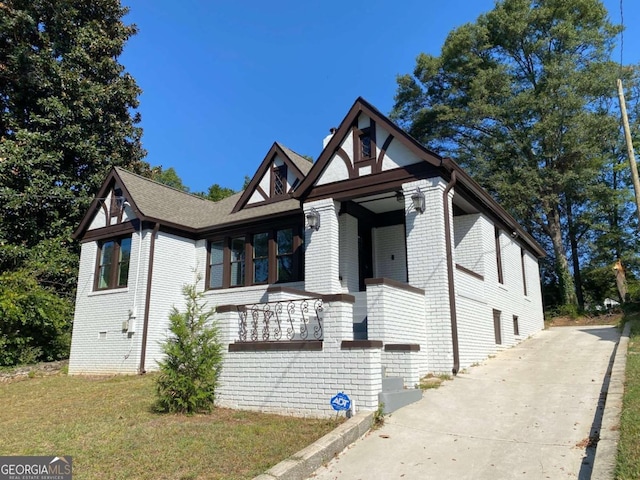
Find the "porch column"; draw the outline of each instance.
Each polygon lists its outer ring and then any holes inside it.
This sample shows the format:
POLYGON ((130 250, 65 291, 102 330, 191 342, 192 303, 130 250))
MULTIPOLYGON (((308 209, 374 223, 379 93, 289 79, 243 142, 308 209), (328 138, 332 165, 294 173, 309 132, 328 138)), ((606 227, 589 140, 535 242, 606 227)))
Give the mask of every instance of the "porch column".
POLYGON ((305 203, 303 207, 305 216, 305 290, 316 293, 327 294, 341 293, 342 289, 340 281, 339 266, 339 222, 338 218, 339 206, 330 198, 305 203), (314 209, 319 216, 319 226, 317 230, 309 227, 306 221, 307 214, 314 209))
MULTIPOLYGON (((408 276, 409 284, 425 291, 428 371, 450 373, 453 363, 453 351, 451 333, 451 319, 445 238, 445 226, 443 194, 447 184, 445 180, 439 177, 402 184, 405 201, 408 276), (414 209, 412 198, 418 188, 425 198, 425 210, 422 214, 414 209)), ((448 195, 450 217, 449 225, 452 230, 452 203, 453 190, 448 195)), ((453 244, 453 230, 450 237, 453 244)))

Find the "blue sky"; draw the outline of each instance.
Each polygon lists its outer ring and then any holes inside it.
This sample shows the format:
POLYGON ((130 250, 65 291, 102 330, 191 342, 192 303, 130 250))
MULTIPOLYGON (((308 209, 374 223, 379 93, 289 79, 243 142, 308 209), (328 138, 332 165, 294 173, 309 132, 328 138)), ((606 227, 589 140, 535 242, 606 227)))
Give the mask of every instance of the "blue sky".
MULTIPOLYGON (((131 11, 124 21, 137 24, 140 33, 130 39, 120 60, 142 89, 139 110, 142 116, 143 144, 148 152, 147 161, 152 165, 174 168, 191 191, 205 191, 213 183, 239 190, 246 175, 252 176, 275 140, 300 153, 317 158, 329 128, 338 125, 356 98, 362 96, 386 114, 391 110, 396 89, 396 75, 413 71, 416 56, 421 52, 438 55, 447 34, 457 26, 473 21, 482 13, 493 9, 494 0, 406 0, 393 2, 384 0, 316 1, 284 0, 235 2, 196 0, 181 2, 162 0, 123 0, 131 11)), ((624 64, 640 62, 640 3, 636 0, 624 0, 624 64)), ((605 0, 612 21, 620 24, 620 0, 605 0)), ((621 59, 617 50, 614 60, 621 59)))

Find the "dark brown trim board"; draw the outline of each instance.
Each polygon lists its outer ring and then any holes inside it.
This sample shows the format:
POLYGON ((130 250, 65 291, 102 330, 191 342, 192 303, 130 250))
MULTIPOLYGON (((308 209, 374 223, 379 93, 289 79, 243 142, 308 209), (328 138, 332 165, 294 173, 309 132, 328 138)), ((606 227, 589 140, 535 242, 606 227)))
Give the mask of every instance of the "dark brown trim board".
POLYGON ((343 340, 341 343, 341 349, 375 349, 383 347, 383 342, 375 340, 355 340, 351 341, 343 340))
POLYGON ((229 344, 228 350, 229 352, 268 351, 323 351, 323 340, 311 340, 309 341, 284 341, 262 342, 238 342, 229 344))
POLYGON ((457 184, 457 176, 454 170, 449 181, 443 192, 445 240, 447 264, 448 291, 450 311, 453 358, 453 366, 452 371, 453 375, 457 375, 460 366, 458 333, 454 278, 454 264, 453 260, 451 226, 449 201, 448 196, 450 191, 457 184))
POLYGON ((421 348, 419 344, 385 344, 384 349, 385 351, 404 352, 415 352, 420 351, 421 348))
POLYGON ((456 269, 465 273, 473 277, 484 281, 484 276, 459 264, 456 263, 455 266, 456 269))

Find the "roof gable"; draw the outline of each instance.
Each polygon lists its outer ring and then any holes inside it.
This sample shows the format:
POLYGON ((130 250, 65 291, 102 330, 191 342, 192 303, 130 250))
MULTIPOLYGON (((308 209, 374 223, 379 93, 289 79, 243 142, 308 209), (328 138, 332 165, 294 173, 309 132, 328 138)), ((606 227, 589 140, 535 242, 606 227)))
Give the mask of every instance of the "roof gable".
POLYGON ((312 163, 303 157, 275 141, 261 163, 253 177, 233 208, 232 213, 236 213, 245 208, 257 206, 289 199, 294 191, 298 187, 312 167, 312 163))
POLYGON ((427 149, 396 125, 389 119, 360 96, 355 102, 326 146, 295 194, 296 198, 306 198, 314 187, 348 180, 352 180, 398 168, 405 168, 416 164, 425 163, 431 167, 442 167, 442 157, 427 149))

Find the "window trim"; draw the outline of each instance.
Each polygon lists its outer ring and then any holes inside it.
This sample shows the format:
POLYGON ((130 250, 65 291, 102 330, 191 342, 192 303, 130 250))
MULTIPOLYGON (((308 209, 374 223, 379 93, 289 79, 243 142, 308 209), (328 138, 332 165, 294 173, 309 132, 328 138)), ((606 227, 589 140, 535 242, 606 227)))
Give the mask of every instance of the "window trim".
POLYGON ((375 163, 377 154, 376 137, 376 125, 374 120, 370 118, 370 125, 361 129, 357 128, 354 129, 354 164, 359 163, 363 163, 370 164, 375 163), (362 151, 363 147, 363 139, 368 137, 370 140, 370 152, 369 156, 364 156, 362 151))
POLYGON ((131 259, 132 245, 132 235, 124 235, 126 236, 113 237, 97 240, 97 252, 94 273, 94 280, 93 291, 96 292, 128 288, 131 259), (114 242, 114 250, 112 256, 112 261, 109 268, 109 278, 108 285, 104 287, 100 287, 102 253, 104 245, 111 242, 114 242), (121 245, 123 240, 129 240, 129 257, 127 263, 127 282, 123 285, 119 285, 119 280, 122 262, 121 261, 121 245))
POLYGON ((527 285, 526 273, 525 258, 525 251, 522 247, 521 250, 521 267, 522 273, 523 291, 525 298, 528 294, 527 285))
POLYGON ((497 270, 498 282, 504 285, 504 276, 502 260, 501 244, 500 240, 501 234, 499 227, 495 226, 494 228, 495 244, 496 254, 497 270))

